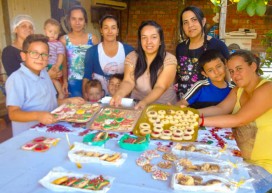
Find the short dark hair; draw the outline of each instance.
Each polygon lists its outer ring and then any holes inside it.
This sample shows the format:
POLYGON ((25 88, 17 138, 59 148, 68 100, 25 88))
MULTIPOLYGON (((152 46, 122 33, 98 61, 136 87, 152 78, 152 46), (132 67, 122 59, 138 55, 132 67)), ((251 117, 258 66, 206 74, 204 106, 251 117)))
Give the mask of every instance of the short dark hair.
POLYGON ((120 80, 121 82, 123 80, 124 76, 124 74, 114 74, 110 76, 109 81, 113 79, 114 78, 116 78, 120 80))
POLYGON ((194 6, 189 6, 185 8, 184 8, 182 12, 181 11, 180 20, 180 34, 183 40, 187 39, 186 38, 186 34, 184 33, 183 26, 182 15, 183 17, 184 12, 188 11, 192 11, 195 14, 198 21, 201 25, 202 33, 206 34, 206 23, 203 27, 202 25, 202 21, 205 17, 203 12, 198 7, 194 6))
POLYGON ((257 67, 256 72, 259 76, 260 61, 261 62, 260 58, 259 57, 255 55, 251 52, 247 50, 240 50, 242 49, 238 50, 231 54, 228 60, 228 61, 233 58, 233 57, 238 56, 242 57, 245 62, 248 63, 249 66, 252 65, 253 62, 256 63, 257 67))
POLYGON ((95 88, 101 88, 101 90, 103 90, 102 85, 100 81, 96 79, 91 79, 93 80, 90 80, 86 83, 85 88, 86 92, 89 88, 97 87, 95 88))
POLYGON ((201 68, 201 71, 204 71, 204 67, 207 63, 217 59, 219 59, 225 64, 226 64, 226 60, 222 54, 219 50, 211 49, 209 50, 208 50, 204 52, 203 53, 199 58, 199 59, 198 63, 200 68, 201 68))
POLYGON ((46 35, 40 34, 32 34, 28 36, 26 36, 28 37, 24 40, 22 49, 24 50, 22 51, 27 51, 31 43, 36 42, 41 42, 46 44, 48 48, 48 52, 49 50, 48 41, 48 37, 44 36, 46 35))

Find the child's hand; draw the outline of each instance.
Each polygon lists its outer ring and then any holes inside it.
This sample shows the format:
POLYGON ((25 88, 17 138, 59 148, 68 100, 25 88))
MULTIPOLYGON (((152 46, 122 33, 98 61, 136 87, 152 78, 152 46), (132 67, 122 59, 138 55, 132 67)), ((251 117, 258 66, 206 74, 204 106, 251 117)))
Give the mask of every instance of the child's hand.
POLYGON ((84 104, 85 102, 85 100, 83 98, 79 97, 74 97, 66 99, 70 102, 68 103, 77 104, 84 104))
POLYGON ((58 77, 58 70, 55 69, 54 66, 48 71, 48 73, 51 79, 57 79, 58 77))
POLYGON ((117 107, 121 104, 122 98, 122 97, 118 95, 114 95, 111 99, 110 101, 110 105, 113 106, 117 107))
POLYGON ((38 112, 38 121, 43 124, 51 124, 57 121, 51 113, 47 112, 38 112))

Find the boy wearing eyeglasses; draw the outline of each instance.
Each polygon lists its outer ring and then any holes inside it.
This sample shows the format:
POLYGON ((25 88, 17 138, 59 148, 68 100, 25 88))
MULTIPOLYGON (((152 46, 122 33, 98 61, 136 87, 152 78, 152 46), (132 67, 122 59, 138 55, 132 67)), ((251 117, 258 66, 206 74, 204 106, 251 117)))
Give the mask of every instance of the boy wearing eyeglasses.
MULTIPOLYGON (((52 70, 57 71, 63 70, 62 69, 62 64, 64 60, 65 53, 65 49, 63 45, 58 39, 58 38, 60 31, 60 25, 58 21, 54 19, 50 18, 45 21, 44 26, 44 30, 45 34, 49 39, 48 45, 49 45, 49 55, 47 70, 50 70, 52 67, 52 70)), ((65 94, 62 88, 62 85, 59 79, 60 77, 59 77, 55 79, 51 79, 58 93, 58 97, 59 99, 63 99, 65 98, 65 94)))
MULTIPOLYGON (((7 94, 6 103, 8 110, 9 116, 12 122, 13 136, 17 135, 22 132, 30 128, 37 123, 48 124, 54 123, 56 121, 50 112, 58 106, 56 95, 57 94, 53 84, 45 68, 47 65, 49 54, 48 39, 46 36, 39 34, 32 34, 26 38, 23 44, 23 50, 20 54, 23 61, 20 68, 9 76, 6 82, 6 88, 7 94)), ((58 101, 60 103, 68 102, 81 104, 85 101, 81 98, 77 97, 58 101)))

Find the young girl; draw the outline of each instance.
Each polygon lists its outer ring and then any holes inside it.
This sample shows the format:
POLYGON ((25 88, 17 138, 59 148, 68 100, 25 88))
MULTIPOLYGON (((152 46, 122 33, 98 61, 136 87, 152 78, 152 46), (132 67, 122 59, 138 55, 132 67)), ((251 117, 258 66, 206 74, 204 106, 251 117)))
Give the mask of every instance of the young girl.
MULTIPOLYGON (((60 25, 58 21, 50 18, 51 19, 46 20, 44 24, 44 30, 45 34, 49 39, 48 45, 49 45, 49 55, 47 70, 50 70, 51 68, 55 71, 61 71, 62 69, 62 65, 64 61, 65 51, 64 47, 60 41, 58 41, 58 37, 60 32, 60 25)), ((61 83, 59 80, 60 77, 52 79, 52 80, 56 89, 58 93, 58 98, 62 100, 65 96, 65 95, 63 91, 61 83)))

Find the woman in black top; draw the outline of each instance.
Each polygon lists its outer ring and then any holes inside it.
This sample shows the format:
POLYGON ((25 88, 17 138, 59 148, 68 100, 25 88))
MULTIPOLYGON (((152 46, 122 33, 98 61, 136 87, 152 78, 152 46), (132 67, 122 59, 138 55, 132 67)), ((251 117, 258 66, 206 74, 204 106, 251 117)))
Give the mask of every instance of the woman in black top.
POLYGON ((194 83, 205 78, 201 73, 201 71, 198 65, 198 59, 205 50, 212 49, 220 50, 221 54, 226 58, 230 56, 227 48, 225 44, 221 41, 206 34, 206 19, 202 11, 197 7, 193 6, 189 6, 184 9, 181 14, 180 19, 180 33, 183 40, 176 48, 176 56, 178 61, 177 72, 177 80, 178 90, 177 92, 178 98, 181 98, 194 83))
POLYGON ((20 64, 22 61, 20 54, 20 53, 22 49, 23 42, 27 36, 34 33, 34 26, 33 19, 28 15, 18 15, 14 18, 11 28, 12 26, 12 32, 14 35, 14 40, 12 44, 8 46, 3 49, 2 58, 3 65, 6 72, 8 76, 15 71, 20 68, 20 64))

